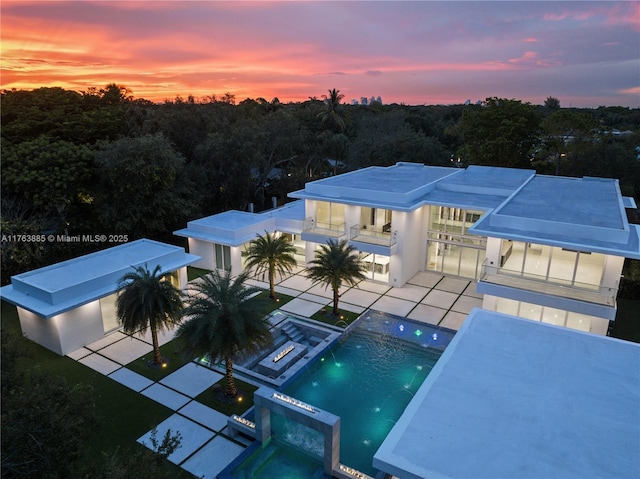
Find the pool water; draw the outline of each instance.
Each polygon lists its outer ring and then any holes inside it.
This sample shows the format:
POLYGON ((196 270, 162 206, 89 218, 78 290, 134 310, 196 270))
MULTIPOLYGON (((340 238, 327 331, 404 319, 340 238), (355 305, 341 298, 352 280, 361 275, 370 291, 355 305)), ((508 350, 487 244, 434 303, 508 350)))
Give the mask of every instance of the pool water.
MULTIPOLYGON (((380 312, 370 311, 357 321, 357 326, 308 365, 283 388, 281 392, 319 408, 340 416, 341 436, 340 462, 373 477, 377 472, 372 466, 372 458, 455 334, 452 330, 415 322, 380 312)), ((222 477, 274 479, 320 479, 327 478, 322 469, 323 441, 319 433, 278 414, 271 413, 272 438, 264 444, 256 444, 247 455, 239 457, 240 465, 231 464, 222 477)))
MULTIPOLYGON (((454 335, 440 329, 375 312, 362 318, 358 326, 306 369, 282 390, 285 394, 335 414, 341 417, 341 444, 340 459, 343 464, 373 476, 377 471, 371 466, 373 456, 442 353, 445 344, 454 335)), ((274 423, 274 435, 278 435, 274 423)))
POLYGON ((232 473, 232 478, 245 479, 253 478, 276 479, 331 479, 324 473, 322 460, 314 458, 294 448, 279 444, 277 440, 271 439, 265 443, 261 445, 238 467, 232 473))

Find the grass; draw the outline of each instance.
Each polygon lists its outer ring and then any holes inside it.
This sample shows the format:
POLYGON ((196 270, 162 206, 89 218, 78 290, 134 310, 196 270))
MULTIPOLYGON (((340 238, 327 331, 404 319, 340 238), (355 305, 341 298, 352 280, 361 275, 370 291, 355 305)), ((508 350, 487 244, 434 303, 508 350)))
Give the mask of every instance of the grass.
MULTIPOLYGON (((95 427, 82 453, 80 464, 87 465, 97 463, 103 452, 113 452, 117 447, 121 450, 143 447, 136 442, 137 438, 143 435, 171 415, 173 411, 160 404, 65 356, 60 356, 22 337, 22 347, 30 356, 20 360, 17 367, 26 370, 37 367, 42 371, 54 375, 64 377, 69 387, 79 383, 91 385, 95 392, 95 403, 100 415, 99 423, 95 427)), ((2 327, 16 331, 21 335, 16 307, 2 300, 1 307, 2 327)), ((192 478, 193 476, 180 468, 167 461, 164 466, 171 477, 182 478, 192 478)))
POLYGON ((195 398, 199 402, 216 410, 226 415, 230 415, 234 414, 241 415, 251 407, 253 406, 253 394, 258 388, 255 386, 238 379, 234 378, 238 394, 235 398, 229 398, 224 396, 224 390, 226 383, 226 378, 223 377, 222 379, 195 398))
POLYGON ((195 267, 191 266, 187 266, 187 280, 190 281, 206 275, 212 272, 211 270, 200 268, 195 267))
POLYGON ((180 368, 189 362, 191 358, 179 353, 176 349, 175 341, 171 341, 159 347, 162 357, 168 360, 165 367, 158 367, 148 365, 153 359, 153 350, 143 356, 126 365, 127 368, 147 378, 157 382, 180 368))
POLYGON ((349 325, 359 317, 361 313, 356 313, 349 311, 339 309, 339 314, 336 318, 332 313, 332 307, 327 306, 311 316, 311 319, 331 325, 344 328, 349 325))

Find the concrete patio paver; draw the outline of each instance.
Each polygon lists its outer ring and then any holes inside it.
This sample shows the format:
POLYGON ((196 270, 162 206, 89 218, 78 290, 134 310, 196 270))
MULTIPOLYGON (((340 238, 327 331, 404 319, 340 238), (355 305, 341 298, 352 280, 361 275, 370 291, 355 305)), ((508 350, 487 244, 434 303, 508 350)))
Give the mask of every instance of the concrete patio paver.
POLYGON ((470 296, 476 298, 483 299, 483 295, 480 293, 476 292, 477 287, 477 283, 475 281, 471 281, 469 285, 467 287, 463 292, 462 294, 466 296, 470 296))
POLYGON ((458 299, 459 295, 454 293, 433 289, 427 295, 421 302, 423 304, 427 304, 447 310, 451 308, 455 301, 458 299))
POLYGON ((81 359, 78 362, 104 375, 107 375, 115 371, 121 367, 121 365, 96 353, 94 353, 81 359))
MULTIPOLYGON (((177 331, 177 328, 172 328, 174 329, 159 331, 158 334, 158 342, 160 346, 161 346, 173 340, 177 331)), ((152 345, 152 337, 150 329, 146 329, 148 330, 143 334, 139 333, 133 336, 144 341, 152 345)))
POLYGON ((392 287, 386 294, 387 296, 394 297, 411 301, 416 302, 420 302, 426 295, 431 289, 420 286, 409 284, 407 284, 401 288, 392 287))
MULTIPOLYGON (((167 459, 175 464, 179 464, 201 447, 215 435, 214 432, 178 414, 174 414, 156 426, 156 439, 160 442, 168 430, 171 430, 171 434, 180 433, 181 437, 181 445, 167 459)), ((138 438, 137 442, 151 449, 151 435, 152 431, 148 431, 146 434, 138 438)))
POLYGON ((427 323, 434 325, 438 325, 444 317, 447 312, 447 310, 424 304, 418 304, 409 314, 407 318, 427 323))
POLYGON ((160 383, 192 398, 197 396, 217 382, 223 377, 223 375, 208 368, 192 362, 186 364, 160 381, 160 383))
POLYGON ((155 383, 148 388, 142 391, 141 394, 171 409, 176 410, 180 408, 190 401, 192 399, 159 383, 155 383))
POLYGON ((299 298, 302 299, 324 305, 326 305, 328 301, 328 297, 316 295, 305 292, 300 295, 299 298))
POLYGON ((120 331, 115 332, 110 334, 90 344, 85 346, 88 349, 92 351, 98 351, 105 347, 128 337, 126 334, 120 331))
POLYGON ((207 479, 215 479, 217 475, 243 451, 244 447, 237 444, 221 436, 216 436, 203 447, 180 466, 197 477, 207 479))
POLYGON ((391 287, 387 285, 364 280, 359 283, 351 289, 359 289, 365 291, 367 291, 381 295, 386 293, 391 287))
POLYGON ((462 324, 467 316, 466 314, 450 311, 445 316, 442 321, 439 325, 447 328, 455 330, 459 330, 462 324))
POLYGON ((280 294, 295 297, 301 294, 301 291, 290 288, 284 287, 277 285, 274 288, 276 294, 280 294))
POLYGON ((299 291, 306 291, 312 287, 312 282, 307 278, 303 276, 299 275, 294 275, 279 283, 279 285, 285 287, 293 289, 299 291))
POLYGON ((120 364, 125 365, 150 352, 153 350, 152 345, 139 339, 128 336, 127 338, 123 339, 101 349, 100 354, 120 364))
POLYGON ((451 308, 451 310, 460 313, 469 314, 471 310, 475 307, 481 307, 483 301, 480 299, 463 295, 458 298, 451 308))
POLYGON ((372 309, 400 316, 406 317, 409 312, 416 306, 416 303, 400 299, 387 296, 383 296, 370 307, 372 309))
POLYGON ((227 424, 228 416, 219 412, 196 401, 191 401, 182 408, 178 410, 179 413, 204 426, 208 428, 220 432, 227 424))
POLYGON ((348 303, 359 306, 367 308, 380 298, 380 294, 361 289, 356 287, 349 290, 340 298, 340 303, 348 303))
POLYGON ((286 311, 306 317, 310 317, 324 307, 322 304, 315 302, 308 301, 300 298, 295 298, 284 305, 279 309, 286 311))
POLYGON ((68 354, 67 353, 67 357, 77 361, 82 358, 94 353, 90 350, 84 347, 81 348, 68 354))
POLYGON ((444 277, 442 274, 433 272, 419 272, 411 278, 408 282, 409 284, 413 284, 424 287, 431 288, 435 287, 444 277))
POLYGON ((450 277, 444 277, 435 287, 435 289, 460 294, 467 288, 470 283, 470 280, 463 279, 450 277))
POLYGON ((139 392, 153 384, 153 381, 141 375, 123 367, 108 375, 108 377, 133 390, 139 392))

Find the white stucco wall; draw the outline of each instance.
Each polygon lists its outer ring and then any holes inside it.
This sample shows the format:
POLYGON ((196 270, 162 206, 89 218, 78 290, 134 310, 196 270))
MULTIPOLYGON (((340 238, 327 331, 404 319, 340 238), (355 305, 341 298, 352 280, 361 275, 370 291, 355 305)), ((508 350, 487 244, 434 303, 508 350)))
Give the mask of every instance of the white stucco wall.
POLYGON ((58 354, 65 355, 101 338, 104 334, 101 311, 99 301, 94 301, 87 304, 48 319, 42 317, 22 308, 17 308, 22 331, 25 337, 58 354))
POLYGON ((207 269, 213 270, 215 266, 214 252, 214 248, 212 243, 199 240, 189 237, 188 242, 189 253, 202 257, 201 259, 193 263, 192 266, 207 269))

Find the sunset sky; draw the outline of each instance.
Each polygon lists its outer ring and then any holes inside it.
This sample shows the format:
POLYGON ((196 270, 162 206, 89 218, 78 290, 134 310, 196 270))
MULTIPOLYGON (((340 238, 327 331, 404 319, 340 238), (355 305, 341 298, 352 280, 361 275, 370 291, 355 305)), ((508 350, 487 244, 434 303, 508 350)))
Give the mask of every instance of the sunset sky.
POLYGON ((186 1, 32 2, 1 0, 1 89, 31 89, 49 85, 80 91, 114 82, 129 88, 135 97, 156 101, 191 96, 234 94, 237 99, 278 97, 282 102, 303 101, 335 87, 345 94, 345 101, 380 95, 384 103, 427 104, 451 104, 497 96, 542 104, 549 95, 559 99, 562 106, 595 107, 602 105, 640 108, 640 2, 525 2, 452 2, 244 2, 186 1))

